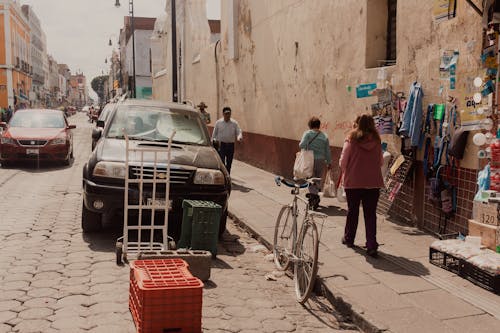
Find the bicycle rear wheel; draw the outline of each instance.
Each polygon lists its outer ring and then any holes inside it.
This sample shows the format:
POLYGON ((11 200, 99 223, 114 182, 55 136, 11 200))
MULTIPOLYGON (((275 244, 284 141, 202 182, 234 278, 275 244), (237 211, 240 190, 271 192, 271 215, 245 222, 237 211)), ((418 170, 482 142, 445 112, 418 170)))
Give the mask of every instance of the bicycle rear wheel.
POLYGON ((277 220, 276 220, 274 236, 273 247, 274 261, 277 268, 281 270, 286 270, 290 263, 290 255, 292 251, 292 247, 294 239, 293 234, 293 219, 292 208, 289 206, 283 206, 280 211, 277 220))
POLYGON ((297 257, 297 261, 294 267, 294 277, 296 296, 297 301, 301 304, 305 303, 309 297, 314 285, 316 279, 318 264, 318 251, 319 243, 317 227, 314 222, 305 221, 302 227, 297 244, 298 244, 296 253, 297 257))

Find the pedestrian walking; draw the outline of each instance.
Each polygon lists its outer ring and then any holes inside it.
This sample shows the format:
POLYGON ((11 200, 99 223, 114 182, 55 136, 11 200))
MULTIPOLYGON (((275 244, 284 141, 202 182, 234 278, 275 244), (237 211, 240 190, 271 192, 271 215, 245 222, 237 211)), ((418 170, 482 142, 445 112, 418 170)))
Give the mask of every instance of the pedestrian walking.
POLYGON ((375 126, 374 120, 372 116, 367 113, 357 117, 352 129, 345 141, 339 163, 341 168, 348 207, 347 219, 342 243, 349 247, 353 247, 357 229, 359 216, 359 207, 362 202, 365 225, 367 254, 373 257, 377 257, 378 244, 376 238, 376 222, 377 218, 376 213, 380 190, 384 185, 381 169, 383 162, 382 148, 380 136, 375 126))
POLYGON ((219 119, 215 124, 213 132, 212 139, 214 141, 219 145, 218 150, 220 156, 228 172, 230 173, 231 169, 232 162, 234 154, 235 143, 236 141, 241 142, 243 138, 241 130, 237 121, 231 118, 231 107, 223 107, 223 118, 219 119))
MULTIPOLYGON (((324 168, 331 169, 331 151, 328 136, 320 130, 321 124, 320 118, 315 117, 311 117, 308 123, 309 130, 305 131, 299 144, 300 149, 313 150, 314 158, 313 178, 322 178, 326 169, 324 168)), ((315 182, 309 186, 309 193, 305 195, 309 200, 309 206, 315 211, 319 206, 320 200, 319 193, 321 186, 321 182, 315 182)))

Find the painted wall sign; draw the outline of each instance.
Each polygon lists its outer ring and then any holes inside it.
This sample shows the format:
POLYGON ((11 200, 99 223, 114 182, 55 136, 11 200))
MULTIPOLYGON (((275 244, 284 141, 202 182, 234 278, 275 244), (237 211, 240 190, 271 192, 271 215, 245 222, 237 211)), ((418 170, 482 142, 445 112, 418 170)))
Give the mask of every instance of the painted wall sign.
POLYGON ((359 98, 372 97, 373 95, 372 96, 373 91, 377 88, 377 84, 375 83, 370 83, 366 84, 361 84, 356 87, 356 97, 359 98))

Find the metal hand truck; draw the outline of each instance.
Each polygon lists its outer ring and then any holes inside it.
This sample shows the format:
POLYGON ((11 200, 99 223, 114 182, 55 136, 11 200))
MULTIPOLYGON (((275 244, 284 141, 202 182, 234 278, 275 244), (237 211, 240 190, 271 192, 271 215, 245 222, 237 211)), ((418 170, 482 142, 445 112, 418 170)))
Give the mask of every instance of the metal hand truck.
POLYGON ((137 147, 131 147, 128 135, 124 134, 126 146, 125 173, 124 215, 123 236, 117 239, 115 251, 117 264, 121 265, 132 257, 136 258, 144 251, 164 251, 175 247, 175 243, 172 238, 168 236, 168 215, 172 205, 169 198, 170 186, 171 156, 172 142, 176 132, 174 131, 170 137, 166 148, 153 146, 137 147), (164 219, 156 225, 155 216, 156 211, 164 211, 164 219), (143 212, 151 212, 150 224, 143 224, 143 212), (137 212, 137 224, 133 224, 128 214, 132 211, 137 212), (161 241, 155 238, 157 230, 161 231, 161 241), (131 238, 131 231, 138 239, 131 238), (136 158, 131 160, 132 155, 136 158))

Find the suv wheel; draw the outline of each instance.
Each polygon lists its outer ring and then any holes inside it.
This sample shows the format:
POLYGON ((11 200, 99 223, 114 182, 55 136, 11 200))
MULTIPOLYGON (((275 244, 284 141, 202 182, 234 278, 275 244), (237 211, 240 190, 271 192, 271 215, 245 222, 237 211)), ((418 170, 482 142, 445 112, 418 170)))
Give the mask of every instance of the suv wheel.
POLYGON ((101 230, 102 226, 101 219, 101 214, 93 212, 87 209, 82 200, 82 213, 81 226, 83 230, 83 232, 93 232, 101 230))

